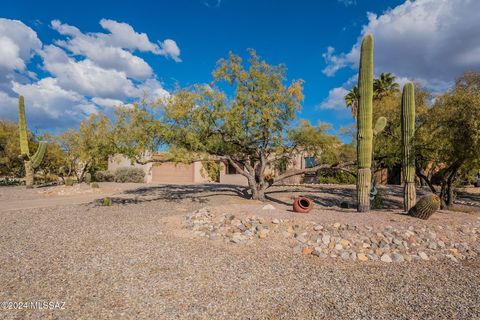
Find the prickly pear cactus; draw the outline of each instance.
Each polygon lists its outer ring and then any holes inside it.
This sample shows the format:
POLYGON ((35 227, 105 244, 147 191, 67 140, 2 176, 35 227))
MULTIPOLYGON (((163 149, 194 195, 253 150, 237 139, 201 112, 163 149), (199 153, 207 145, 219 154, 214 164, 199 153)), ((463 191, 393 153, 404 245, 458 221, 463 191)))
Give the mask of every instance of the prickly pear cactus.
POLYGON ((358 165, 357 184, 357 199, 358 203, 357 208, 357 212, 368 212, 370 209, 370 196, 371 176, 372 154, 373 137, 372 122, 373 88, 373 36, 368 35, 362 40, 359 73, 359 104, 357 114, 357 161, 358 165))
POLYGON ((419 199, 415 206, 414 206, 408 211, 408 215, 421 219, 426 220, 434 213, 440 209, 441 201, 437 195, 432 194, 423 197, 419 199))

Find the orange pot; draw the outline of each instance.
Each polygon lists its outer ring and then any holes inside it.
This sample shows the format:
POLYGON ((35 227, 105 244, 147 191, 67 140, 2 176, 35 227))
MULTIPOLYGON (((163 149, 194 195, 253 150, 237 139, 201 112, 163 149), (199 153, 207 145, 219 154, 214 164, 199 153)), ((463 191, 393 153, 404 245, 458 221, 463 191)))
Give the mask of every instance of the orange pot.
POLYGON ((299 213, 307 213, 311 210, 313 205, 312 201, 308 198, 301 196, 297 198, 296 198, 293 204, 293 211, 299 213))

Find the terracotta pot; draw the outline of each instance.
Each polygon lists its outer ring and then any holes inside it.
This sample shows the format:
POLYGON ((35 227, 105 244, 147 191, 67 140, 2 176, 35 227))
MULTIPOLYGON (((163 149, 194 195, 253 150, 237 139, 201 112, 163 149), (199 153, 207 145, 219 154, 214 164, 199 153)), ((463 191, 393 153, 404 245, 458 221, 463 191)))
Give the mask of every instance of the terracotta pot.
POLYGON ((293 211, 299 213, 307 213, 311 210, 313 205, 311 200, 308 198, 301 196, 297 198, 296 198, 293 204, 293 211))

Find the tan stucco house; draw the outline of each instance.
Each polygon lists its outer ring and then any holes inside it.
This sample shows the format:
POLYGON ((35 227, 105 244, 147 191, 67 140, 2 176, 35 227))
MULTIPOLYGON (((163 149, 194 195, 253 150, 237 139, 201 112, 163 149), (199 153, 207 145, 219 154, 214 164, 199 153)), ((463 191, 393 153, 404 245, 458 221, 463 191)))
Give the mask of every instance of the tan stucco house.
MULTIPOLYGON (((237 173, 235 169, 231 166, 222 162, 220 168, 220 174, 216 181, 212 181, 205 172, 201 162, 195 162, 190 164, 160 163, 151 162, 143 165, 131 162, 128 158, 122 155, 110 156, 108 163, 108 170, 113 171, 120 167, 134 167, 141 168, 145 173, 145 182, 149 183, 170 184, 184 184, 205 183, 216 182, 224 184, 241 185, 247 185, 247 179, 242 175, 237 173)), ((301 169, 308 165, 308 157, 297 156, 288 169, 301 169)), ((297 184, 302 182, 303 178, 301 175, 287 179, 285 183, 297 184)), ((154 155, 151 157, 161 159, 163 155, 162 152, 154 155)), ((278 174, 273 167, 272 169, 267 169, 267 173, 278 174)))

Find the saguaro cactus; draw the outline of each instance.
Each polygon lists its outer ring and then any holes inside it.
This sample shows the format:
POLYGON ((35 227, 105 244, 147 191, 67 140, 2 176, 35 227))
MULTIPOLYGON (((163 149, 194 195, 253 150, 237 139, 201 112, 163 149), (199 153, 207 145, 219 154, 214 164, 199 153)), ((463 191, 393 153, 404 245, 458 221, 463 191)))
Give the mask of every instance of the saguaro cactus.
POLYGON ((402 124, 402 139, 403 161, 404 194, 404 211, 407 212, 415 205, 416 201, 415 176, 415 159, 413 151, 413 142, 415 126, 415 108, 414 85, 411 83, 406 83, 403 89, 401 114, 402 124))
POLYGON ((43 159, 46 152, 47 146, 47 142, 40 142, 36 153, 31 157, 28 144, 28 135, 26 123, 25 111, 24 100, 23 96, 19 96, 19 127, 20 147, 21 153, 20 157, 23 159, 25 168, 25 180, 27 188, 33 188, 34 171, 41 163, 43 159))
POLYGON ((370 199, 369 195, 371 184, 371 173, 372 151, 373 138, 372 121, 373 89, 373 51, 374 41, 372 35, 366 35, 362 42, 361 49, 359 73, 359 101, 357 117, 357 162, 358 166, 357 183, 357 212, 368 212, 370 209, 370 199))

